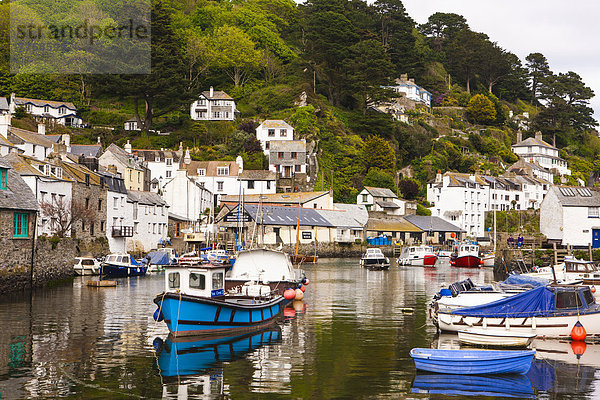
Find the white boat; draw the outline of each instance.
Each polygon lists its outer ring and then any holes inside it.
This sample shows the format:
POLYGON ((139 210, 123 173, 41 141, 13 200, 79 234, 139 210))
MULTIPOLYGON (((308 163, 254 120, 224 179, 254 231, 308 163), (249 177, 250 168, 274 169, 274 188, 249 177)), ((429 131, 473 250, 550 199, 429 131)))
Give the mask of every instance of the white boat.
POLYGON ((437 254, 438 258, 449 258, 452 254, 453 252, 450 250, 438 250, 437 254))
POLYGON ((579 320, 584 327, 588 336, 600 336, 600 305, 596 304, 594 297, 589 287, 585 286, 563 285, 550 285, 540 287, 493 302, 477 306, 456 309, 444 308, 437 309, 437 323, 440 330, 444 331, 457 332, 471 327, 494 328, 502 328, 514 333, 535 333, 538 337, 558 338, 569 337, 573 328, 579 320))
POLYGON ((296 288, 305 278, 304 271, 293 266, 288 255, 281 251, 262 248, 239 251, 237 258, 231 269, 227 272, 225 284, 226 291, 234 288, 243 286, 247 281, 261 282, 270 286, 272 290, 278 290, 282 293, 287 288, 296 288))
POLYGON ((458 330, 458 337, 460 342, 465 344, 486 347, 526 347, 530 345, 536 337, 537 335, 531 332, 529 333, 524 332, 520 333, 507 331, 503 329, 468 328, 463 330, 458 330))
POLYGON ((494 266, 495 258, 495 252, 488 252, 490 253, 485 253, 481 254, 480 258, 483 266, 486 267, 492 267, 494 266))
POLYGON ((76 257, 74 265, 74 274, 79 276, 88 275, 99 275, 101 271, 101 263, 97 259, 90 257, 76 257))
POLYGON ((147 264, 137 262, 131 255, 124 253, 115 253, 107 255, 102 264, 102 275, 120 277, 141 276, 146 274, 147 270, 147 264))
POLYGON ((450 262, 451 266, 457 267, 461 267, 478 268, 481 266, 481 260, 479 256, 479 246, 475 244, 460 244, 456 246, 454 251, 450 258, 450 262))
POLYGON ((367 248, 360 261, 360 265, 365 268, 372 269, 388 269, 390 265, 389 257, 388 259, 379 248, 367 248))
POLYGON ((202 258, 194 251, 186 253, 185 253, 181 255, 178 259, 178 264, 181 265, 194 265, 199 264, 203 262, 202 258))
POLYGON ((565 261, 555 266, 540 267, 536 268, 533 272, 521 274, 525 276, 548 279, 552 281, 556 275, 557 282, 580 282, 586 285, 596 285, 600 284, 600 269, 593 261, 580 260, 574 257, 565 257, 565 261))
POLYGON ((418 246, 410 246, 403 248, 403 249, 397 261, 398 265, 409 266, 434 266, 437 259, 437 254, 433 250, 431 246, 422 245, 418 246))

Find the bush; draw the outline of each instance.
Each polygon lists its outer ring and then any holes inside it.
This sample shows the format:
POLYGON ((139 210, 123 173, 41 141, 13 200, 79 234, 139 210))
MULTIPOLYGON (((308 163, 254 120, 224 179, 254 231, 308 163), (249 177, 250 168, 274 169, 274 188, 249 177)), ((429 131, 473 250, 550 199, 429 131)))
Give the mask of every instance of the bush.
POLYGON ((417 204, 417 209, 416 213, 417 215, 426 216, 431 216, 432 214, 431 210, 427 209, 427 208, 420 204, 417 204))

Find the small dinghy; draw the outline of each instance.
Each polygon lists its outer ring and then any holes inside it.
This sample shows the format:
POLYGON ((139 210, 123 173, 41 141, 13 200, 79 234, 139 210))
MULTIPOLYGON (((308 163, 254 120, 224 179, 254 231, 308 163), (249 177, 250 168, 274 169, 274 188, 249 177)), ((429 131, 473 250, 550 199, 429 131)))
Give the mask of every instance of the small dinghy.
POLYGON ((533 341, 537 335, 535 333, 515 332, 504 330, 494 329, 496 330, 488 329, 469 328, 467 329, 458 331, 458 337, 460 342, 466 344, 475 346, 488 347, 524 348, 529 346, 533 341))
POLYGON ((447 374, 467 374, 465 375, 486 374, 516 373, 523 374, 527 373, 531 366, 535 354, 535 350, 508 351, 504 350, 447 350, 420 348, 413 348, 410 353, 415 363, 417 369, 431 372, 447 374))

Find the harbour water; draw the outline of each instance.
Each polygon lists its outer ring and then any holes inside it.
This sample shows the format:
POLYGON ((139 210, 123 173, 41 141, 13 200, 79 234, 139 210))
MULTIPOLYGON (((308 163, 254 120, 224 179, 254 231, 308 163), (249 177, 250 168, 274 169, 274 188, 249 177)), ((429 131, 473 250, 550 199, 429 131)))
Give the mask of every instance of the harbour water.
POLYGON ((360 268, 356 259, 331 259, 304 266, 309 281, 304 300, 287 309, 282 323, 264 331, 229 339, 170 342, 165 324, 155 322, 151 317, 156 307, 151 300, 163 289, 163 275, 119 279, 117 288, 89 288, 84 282, 92 277, 76 278, 72 284, 37 290, 32 293, 3 296, 0 301, 0 399, 58 398, 105 399, 149 398, 194 399, 240 399, 423 398, 467 398, 471 395, 485 395, 498 397, 591 399, 600 398, 600 344, 589 343, 583 347, 573 347, 569 341, 536 340, 537 358, 528 375, 485 377, 448 376, 417 373, 408 351, 414 347, 450 347, 456 345, 456 335, 438 335, 427 314, 428 304, 441 285, 469 277, 476 282, 489 282, 492 278, 491 268, 472 270, 451 268, 447 263, 438 268, 404 267, 393 266, 387 271, 371 271, 360 268))

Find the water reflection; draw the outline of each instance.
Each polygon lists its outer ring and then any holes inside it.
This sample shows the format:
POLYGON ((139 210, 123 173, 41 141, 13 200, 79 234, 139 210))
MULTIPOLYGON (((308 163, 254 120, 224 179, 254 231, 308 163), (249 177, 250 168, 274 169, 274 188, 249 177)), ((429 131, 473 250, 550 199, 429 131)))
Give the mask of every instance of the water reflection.
POLYGON ((493 396, 502 397, 535 398, 532 385, 530 379, 525 375, 514 374, 492 375, 464 375, 442 374, 424 374, 418 373, 413 381, 411 392, 424 394, 442 394, 454 396, 458 395, 465 396, 493 396))

